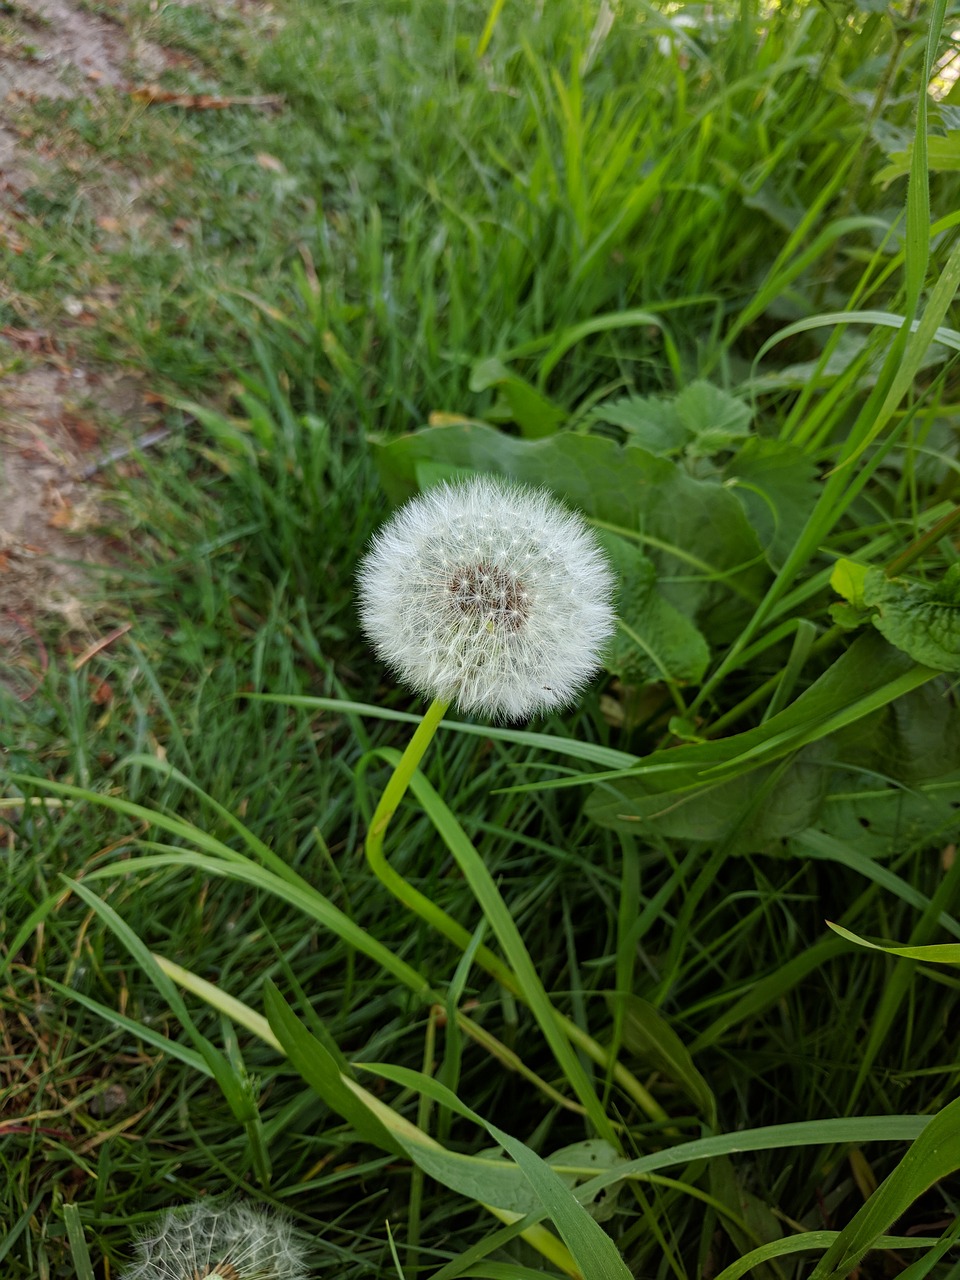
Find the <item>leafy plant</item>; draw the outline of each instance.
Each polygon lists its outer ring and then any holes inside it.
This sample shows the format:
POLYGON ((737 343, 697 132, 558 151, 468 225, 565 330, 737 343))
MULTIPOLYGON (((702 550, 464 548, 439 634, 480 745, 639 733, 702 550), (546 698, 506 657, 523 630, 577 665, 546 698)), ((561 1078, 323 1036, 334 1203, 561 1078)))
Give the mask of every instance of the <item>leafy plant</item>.
MULTIPOLYGON (((115 1262, 132 1229, 177 1201, 231 1188, 292 1206, 337 1274, 459 1276, 781 1274, 844 1277, 872 1251, 920 1251, 916 1274, 952 1275, 954 1196, 957 1069, 942 987, 913 981, 915 963, 954 956, 956 912, 959 749, 955 698, 957 241, 956 178, 931 166, 929 85, 950 14, 942 1, 914 21, 876 8, 718 6, 686 13, 563 2, 534 15, 505 5, 350 3, 293 10, 260 70, 285 107, 262 136, 303 185, 294 208, 275 191, 279 232, 233 189, 223 227, 230 263, 205 253, 186 328, 170 325, 169 248, 152 262, 156 289, 128 305, 135 350, 173 381, 180 433, 120 494, 141 545, 115 603, 137 626, 94 663, 113 696, 97 703, 74 654, 53 663, 36 701, 3 707, 8 791, 1 804, 8 937, 2 962, 17 1015, 9 1080, 34 1060, 45 1083, 68 1076, 50 1046, 70 1044, 78 1083, 57 1122, 85 1128, 3 1167, 16 1219, 0 1257, 27 1277, 67 1248, 88 1271, 87 1238, 115 1262), (443 751, 400 754, 396 726, 419 722, 361 644, 353 608, 355 566, 385 504, 478 472, 542 486, 584 513, 617 570, 619 624, 600 691, 564 722, 509 729, 429 714, 443 751), (108 1074, 144 1092, 132 1142, 80 1103, 108 1074), (213 345, 222 325, 236 377, 229 405, 197 402, 225 362, 213 345), (851 950, 865 936, 907 938, 891 955, 851 950)), ((258 145, 251 119, 189 123, 188 149, 212 169, 258 145)), ((169 18, 193 49, 215 38, 208 16, 169 18)), ((96 268, 80 218, 70 227, 71 270, 96 268)), ((51 273, 46 250, 17 267, 21 284, 51 273)), ((130 150, 151 130, 131 122, 130 150)))

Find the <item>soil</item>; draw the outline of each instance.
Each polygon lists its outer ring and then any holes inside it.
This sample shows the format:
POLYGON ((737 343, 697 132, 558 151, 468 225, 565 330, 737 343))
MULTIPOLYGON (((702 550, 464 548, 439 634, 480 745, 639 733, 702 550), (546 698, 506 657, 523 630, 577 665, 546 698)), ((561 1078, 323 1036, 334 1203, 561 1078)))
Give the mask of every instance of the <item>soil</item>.
MULTIPOLYGON (((62 319, 49 328, 35 328, 29 299, 12 296, 0 281, 0 297, 23 321, 0 330, 0 681, 24 697, 46 660, 40 632, 76 632, 79 644, 94 639, 98 609, 97 577, 88 567, 109 564, 111 548, 101 535, 109 495, 101 480, 102 461, 121 439, 134 439, 157 419, 141 380, 135 376, 86 367, 76 358, 74 332, 83 321, 84 304, 68 296, 63 299, 62 319)), ((112 87, 154 80, 168 62, 166 51, 148 41, 133 39, 123 25, 87 10, 80 0, 0 0, 0 256, 25 250, 16 233, 24 192, 45 180, 44 142, 19 131, 18 120, 25 105, 35 98, 72 99, 112 87)))

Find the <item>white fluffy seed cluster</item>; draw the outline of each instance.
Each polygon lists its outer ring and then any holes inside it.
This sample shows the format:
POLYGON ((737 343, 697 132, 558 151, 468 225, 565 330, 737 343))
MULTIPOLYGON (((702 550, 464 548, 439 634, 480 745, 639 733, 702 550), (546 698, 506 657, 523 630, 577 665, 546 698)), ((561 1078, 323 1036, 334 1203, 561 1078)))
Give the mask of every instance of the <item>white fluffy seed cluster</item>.
POLYGON ((491 718, 516 720, 570 703, 598 668, 601 648, 614 629, 613 576, 606 558, 582 518, 563 507, 547 493, 482 476, 464 483, 443 484, 406 503, 378 533, 358 572, 362 626, 379 656, 404 680, 426 696, 454 702, 463 712, 478 712, 491 718))
POLYGON ((120 1280, 308 1280, 305 1246, 287 1220, 241 1202, 219 1203, 199 1202, 170 1212, 163 1217, 154 1231, 143 1234, 136 1244, 136 1260, 120 1272, 120 1280))

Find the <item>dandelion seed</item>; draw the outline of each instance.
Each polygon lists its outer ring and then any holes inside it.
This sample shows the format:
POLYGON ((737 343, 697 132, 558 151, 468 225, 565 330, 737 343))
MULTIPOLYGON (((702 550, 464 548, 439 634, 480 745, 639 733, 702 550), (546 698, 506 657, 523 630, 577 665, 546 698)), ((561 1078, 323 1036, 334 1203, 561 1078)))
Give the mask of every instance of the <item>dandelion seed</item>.
POLYGON ((570 703, 598 669, 601 647, 614 629, 613 577, 606 559, 585 522, 546 493, 482 476, 460 484, 443 484, 406 503, 377 534, 358 574, 362 625, 377 654, 403 679, 428 697, 456 703, 460 710, 513 720, 570 703))
POLYGON ((219 1203, 199 1202, 167 1213, 152 1233, 143 1234, 136 1244, 136 1260, 120 1273, 120 1280, 307 1280, 306 1251, 303 1243, 287 1220, 243 1203, 219 1203))

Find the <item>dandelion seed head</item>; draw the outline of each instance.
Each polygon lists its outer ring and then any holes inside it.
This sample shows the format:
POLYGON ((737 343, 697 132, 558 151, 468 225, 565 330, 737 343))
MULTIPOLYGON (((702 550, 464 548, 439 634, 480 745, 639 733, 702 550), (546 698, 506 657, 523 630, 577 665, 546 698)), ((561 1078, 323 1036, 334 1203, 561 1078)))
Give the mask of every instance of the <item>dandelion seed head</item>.
POLYGON ((269 1213, 242 1202, 199 1202, 164 1214, 153 1231, 142 1234, 135 1247, 136 1259, 120 1272, 120 1280, 307 1280, 306 1249, 300 1237, 284 1217, 269 1213))
POLYGON ((440 485, 406 503, 377 534, 358 572, 361 623, 376 652, 401 678, 427 696, 455 702, 462 711, 515 720, 570 703, 598 669, 601 647, 614 629, 613 578, 608 562, 584 520, 543 491, 514 485, 489 477, 478 477, 464 483, 440 485))

